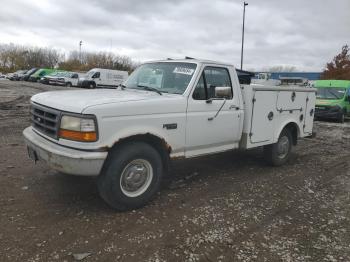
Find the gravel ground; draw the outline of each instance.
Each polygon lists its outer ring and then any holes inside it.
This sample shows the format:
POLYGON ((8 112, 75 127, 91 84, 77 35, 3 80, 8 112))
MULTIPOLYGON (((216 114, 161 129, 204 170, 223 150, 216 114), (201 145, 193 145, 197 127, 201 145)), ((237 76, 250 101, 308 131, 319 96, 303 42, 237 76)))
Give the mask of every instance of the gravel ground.
POLYGON ((350 261, 350 121, 344 124, 316 122, 317 137, 313 139, 304 139, 295 147, 290 162, 282 167, 269 167, 263 161, 260 150, 230 152, 193 160, 175 162, 171 172, 172 180, 164 186, 154 201, 144 208, 130 212, 119 213, 112 210, 99 198, 93 178, 69 176, 51 171, 42 163, 33 164, 27 157, 21 134, 22 130, 29 125, 29 96, 42 91, 64 89, 33 83, 13 82, 2 80, 0 84, 0 236, 0 261, 221 261, 350 261))

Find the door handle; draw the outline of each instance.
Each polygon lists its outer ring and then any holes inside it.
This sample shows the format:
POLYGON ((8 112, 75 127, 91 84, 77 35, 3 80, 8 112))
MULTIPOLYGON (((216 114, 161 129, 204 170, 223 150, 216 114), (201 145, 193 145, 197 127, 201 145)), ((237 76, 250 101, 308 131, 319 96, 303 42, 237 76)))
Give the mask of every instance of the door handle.
POLYGON ((232 105, 228 108, 231 110, 232 109, 238 110, 241 108, 238 106, 232 105))

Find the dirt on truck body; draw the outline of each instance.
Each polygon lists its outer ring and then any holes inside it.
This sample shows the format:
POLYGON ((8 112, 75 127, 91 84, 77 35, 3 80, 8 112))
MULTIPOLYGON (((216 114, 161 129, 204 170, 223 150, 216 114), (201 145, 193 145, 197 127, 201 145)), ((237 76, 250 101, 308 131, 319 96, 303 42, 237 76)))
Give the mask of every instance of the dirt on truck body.
POLYGON ((173 163, 170 175, 171 180, 165 183, 157 197, 147 206, 142 209, 120 213, 111 210, 100 198, 93 178, 69 176, 52 171, 40 162, 35 165, 27 157, 21 131, 30 124, 29 113, 29 98, 39 92, 66 88, 23 82, 13 82, 2 80, 0 84, 0 227, 0 261, 73 261, 81 259, 85 261, 350 261, 350 120, 342 124, 330 122, 315 122, 316 138, 304 140, 295 147, 290 161, 282 167, 270 167, 265 164, 258 149, 244 152, 235 151, 189 161, 178 160, 173 163))

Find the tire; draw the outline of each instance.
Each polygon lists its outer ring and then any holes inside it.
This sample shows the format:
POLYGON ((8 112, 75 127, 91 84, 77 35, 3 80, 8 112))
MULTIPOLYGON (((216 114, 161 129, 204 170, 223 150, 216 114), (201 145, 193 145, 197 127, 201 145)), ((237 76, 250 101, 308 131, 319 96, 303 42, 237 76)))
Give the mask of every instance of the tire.
POLYGON ((344 123, 345 121, 345 112, 341 112, 338 118, 338 122, 340 123, 344 123))
POLYGON ((72 87, 72 85, 69 81, 67 84, 66 82, 66 87, 72 87))
POLYGON ((92 89, 96 88, 96 86, 95 82, 90 82, 88 85, 89 90, 90 89, 92 89))
POLYGON ((148 144, 143 142, 131 142, 120 146, 113 148, 107 158, 103 168, 97 180, 97 184, 100 195, 105 202, 113 208, 119 211, 123 211, 140 208, 147 204, 159 190, 164 170, 161 156, 158 151, 148 144), (143 170, 138 173, 139 170, 143 170))
POLYGON ((288 129, 284 129, 281 133, 280 135, 277 143, 270 145, 264 147, 264 157, 267 162, 271 165, 276 166, 280 166, 286 163, 290 157, 290 153, 292 149, 293 142, 291 133, 288 129))

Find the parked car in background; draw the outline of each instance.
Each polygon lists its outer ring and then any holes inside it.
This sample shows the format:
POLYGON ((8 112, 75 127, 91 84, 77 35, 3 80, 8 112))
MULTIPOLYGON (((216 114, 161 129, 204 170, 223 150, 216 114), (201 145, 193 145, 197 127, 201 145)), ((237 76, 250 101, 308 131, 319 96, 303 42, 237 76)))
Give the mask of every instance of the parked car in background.
POLYGON ((26 74, 27 70, 19 70, 15 72, 10 75, 8 79, 14 81, 19 81, 24 74, 26 74))
POLYGON ((108 69, 94 68, 89 71, 85 76, 85 77, 79 79, 78 85, 79 87, 92 88, 114 88, 118 86, 124 82, 127 78, 128 76, 128 72, 126 71, 112 70, 108 69))
POLYGON ((335 119, 342 123, 345 121, 345 117, 350 115, 350 81, 346 80, 316 80, 313 87, 317 88, 317 92, 316 97, 317 97, 315 111, 315 118, 335 119))
POLYGON ((33 74, 38 70, 40 69, 38 68, 33 68, 29 70, 21 77, 22 82, 23 81, 28 81, 31 75, 33 74))
POLYGON ((53 69, 47 69, 43 68, 36 71, 36 72, 29 77, 29 81, 34 82, 35 82, 39 81, 42 77, 51 73, 57 70, 53 69))
MULTIPOLYGON (((54 82, 53 84, 62 86, 66 86, 70 87, 74 86, 78 86, 79 78, 83 76, 84 75, 83 73, 71 72, 66 72, 65 74, 54 79, 51 81, 55 81, 54 82)), ((51 82, 50 83, 51 85, 51 82)))
POLYGON ((55 70, 55 71, 40 78, 39 82, 43 84, 50 84, 50 82, 55 81, 56 78, 61 76, 65 74, 67 72, 65 71, 55 70))

